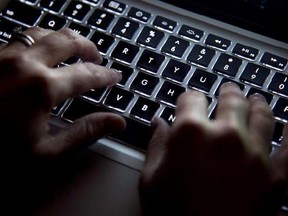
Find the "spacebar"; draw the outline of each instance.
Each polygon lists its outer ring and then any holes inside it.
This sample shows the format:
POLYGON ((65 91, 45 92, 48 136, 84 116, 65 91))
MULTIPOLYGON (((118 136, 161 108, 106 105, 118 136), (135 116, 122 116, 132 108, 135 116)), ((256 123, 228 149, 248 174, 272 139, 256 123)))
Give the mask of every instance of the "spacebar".
MULTIPOLYGON (((127 125, 125 130, 120 133, 118 133, 108 136, 112 139, 145 151, 147 150, 148 143, 151 138, 152 134, 151 128, 148 126, 130 118, 124 116, 127 125)), ((104 108, 98 106, 80 98, 75 98, 69 106, 65 111, 61 117, 65 119, 73 122, 75 120, 89 114, 96 112, 112 112, 104 108)))

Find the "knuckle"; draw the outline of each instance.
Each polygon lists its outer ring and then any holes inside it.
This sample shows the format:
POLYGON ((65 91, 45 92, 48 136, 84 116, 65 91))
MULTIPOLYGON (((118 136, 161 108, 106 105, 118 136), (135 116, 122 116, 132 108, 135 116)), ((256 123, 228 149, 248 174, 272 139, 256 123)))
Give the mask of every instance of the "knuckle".
POLYGON ((196 118, 193 118, 192 120, 191 116, 189 119, 182 119, 179 121, 178 122, 176 121, 173 126, 173 130, 175 134, 179 134, 183 136, 184 137, 196 135, 200 137, 201 136, 205 133, 205 128, 202 123, 200 119, 196 118))
POLYGON ((25 54, 25 52, 6 52, 5 55, 1 55, 0 58, 0 64, 2 69, 11 70, 16 70, 23 69, 23 67, 31 62, 31 61, 28 55, 25 54))

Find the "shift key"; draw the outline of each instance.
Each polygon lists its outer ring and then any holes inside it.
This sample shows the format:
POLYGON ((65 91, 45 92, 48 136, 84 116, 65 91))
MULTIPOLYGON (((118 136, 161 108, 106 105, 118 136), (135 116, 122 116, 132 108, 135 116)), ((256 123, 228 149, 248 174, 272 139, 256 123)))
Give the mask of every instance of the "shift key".
POLYGON ((7 18, 11 19, 29 26, 34 26, 40 17, 42 13, 39 9, 33 7, 17 1, 10 1, 5 9, 3 10, 2 15, 7 18))

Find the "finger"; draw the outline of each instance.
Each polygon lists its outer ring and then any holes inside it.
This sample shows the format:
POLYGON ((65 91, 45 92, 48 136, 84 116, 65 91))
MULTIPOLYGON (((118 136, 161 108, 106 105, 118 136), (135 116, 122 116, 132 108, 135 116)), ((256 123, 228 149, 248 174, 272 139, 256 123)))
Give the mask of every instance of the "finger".
MULTIPOLYGON (((54 31, 46 29, 45 29, 38 27, 33 27, 24 31, 23 33, 28 35, 32 37, 36 43, 43 37, 54 31)), ((9 48, 9 51, 18 51, 23 49, 27 49, 28 48, 23 42, 15 40, 16 41, 13 41, 6 46, 6 48, 9 48)), ((7 50, 8 49, 4 50, 7 51, 7 50)))
POLYGON ((177 127, 178 124, 182 124, 184 122, 192 122, 196 123, 205 124, 209 122, 208 117, 207 108, 208 110, 208 102, 205 95, 197 91, 191 91, 181 94, 177 100, 176 115, 176 119, 173 125, 173 127, 177 127))
POLYGON ((56 69, 52 69, 53 71, 52 77, 55 82, 53 82, 52 94, 56 101, 54 105, 56 105, 68 97, 72 97, 88 91, 93 88, 100 88, 113 85, 118 82, 122 79, 122 75, 115 70, 106 68, 95 64, 86 62, 87 63, 82 63, 73 65, 68 67, 64 67, 56 69))
POLYGON ((262 95, 258 94, 254 94, 249 97, 250 106, 249 121, 249 131, 251 142, 254 146, 258 146, 262 152, 264 152, 268 155, 271 151, 271 142, 273 134, 274 124, 274 120, 272 112, 266 100, 262 95))
POLYGON ((29 52, 31 58, 35 59, 43 63, 48 66, 52 67, 74 56, 78 57, 84 61, 93 62, 97 64, 101 63, 102 58, 96 47, 94 43, 82 36, 82 35, 78 34, 72 30, 66 28, 50 34, 42 38, 35 45, 30 47, 29 52))
POLYGON ((77 152, 83 149, 96 142, 97 140, 113 133, 122 131, 126 127, 126 123, 123 117, 116 114, 110 113, 93 113, 75 121, 73 125, 66 130, 63 131, 58 135, 49 138, 43 141, 36 146, 34 150, 37 155, 42 157, 55 158, 65 155, 69 155, 77 152))
POLYGON ((143 184, 147 185, 156 172, 157 168, 159 168, 160 165, 163 160, 163 158, 165 155, 167 150, 166 147, 166 143, 169 138, 169 134, 171 134, 171 129, 170 127, 163 119, 159 118, 153 118, 152 123, 152 124, 155 129, 147 150, 146 157, 145 165, 143 170, 142 172, 142 176, 143 176, 141 180, 143 184))
POLYGON ((216 112, 216 118, 215 118, 217 122, 225 124, 231 124, 238 127, 239 126, 242 128, 246 128, 248 125, 248 118, 249 104, 239 87, 236 84, 232 83, 226 83, 221 86, 218 104, 216 112))

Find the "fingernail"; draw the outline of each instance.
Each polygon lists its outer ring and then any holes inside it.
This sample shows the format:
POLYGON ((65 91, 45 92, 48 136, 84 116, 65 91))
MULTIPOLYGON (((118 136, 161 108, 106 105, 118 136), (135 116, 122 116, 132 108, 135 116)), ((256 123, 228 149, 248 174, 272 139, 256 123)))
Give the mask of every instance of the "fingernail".
POLYGON ((122 79, 122 72, 118 70, 114 69, 111 69, 111 71, 113 71, 116 76, 118 81, 116 82, 120 82, 122 79))
POLYGON ((265 101, 266 103, 266 98, 262 95, 258 93, 255 93, 249 96, 249 100, 258 101, 265 101))
POLYGON ((233 82, 226 82, 222 84, 221 87, 222 88, 231 87, 229 86, 234 87, 235 87, 239 89, 241 88, 235 83, 233 82))

